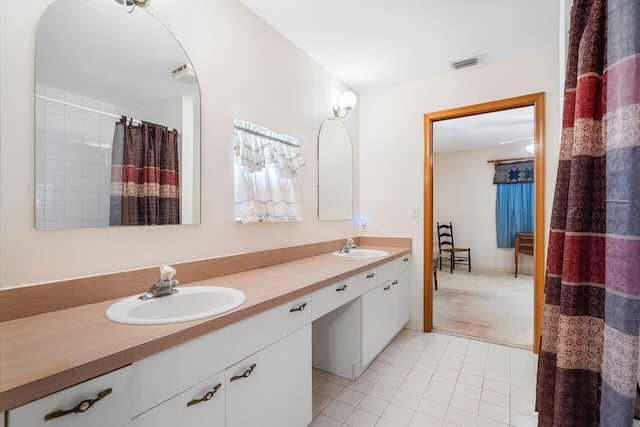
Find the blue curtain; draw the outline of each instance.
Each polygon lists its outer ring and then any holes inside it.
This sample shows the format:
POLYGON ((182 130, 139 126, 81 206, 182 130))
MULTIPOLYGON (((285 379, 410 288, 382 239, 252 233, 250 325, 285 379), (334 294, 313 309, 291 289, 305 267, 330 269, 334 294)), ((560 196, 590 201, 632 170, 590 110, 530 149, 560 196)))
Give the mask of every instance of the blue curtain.
POLYGON ((498 248, 511 248, 515 247, 515 232, 533 232, 533 183, 511 183, 509 184, 497 184, 496 213, 497 244, 498 248))

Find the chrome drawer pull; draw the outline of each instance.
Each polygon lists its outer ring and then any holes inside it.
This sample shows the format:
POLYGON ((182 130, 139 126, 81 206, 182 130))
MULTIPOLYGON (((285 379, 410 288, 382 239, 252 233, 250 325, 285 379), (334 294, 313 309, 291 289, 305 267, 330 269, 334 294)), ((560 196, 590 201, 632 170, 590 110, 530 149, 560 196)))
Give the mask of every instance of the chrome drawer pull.
POLYGON ((71 413, 81 413, 86 411, 92 407, 96 402, 102 399, 111 393, 112 393, 112 389, 110 388, 99 393, 95 399, 88 399, 84 400, 77 404, 74 408, 66 410, 59 410, 46 415, 44 418, 45 421, 64 416, 71 413))
POLYGON ((242 374, 231 377, 230 381, 235 381, 240 379, 249 377, 253 371, 256 367, 256 364, 252 364, 254 365, 251 365, 249 369, 248 369, 242 374))
POLYGON ((395 285, 399 283, 397 282, 399 281, 395 280, 392 282, 392 285, 395 285))
POLYGON ((366 278, 372 278, 376 275, 373 273, 371 273, 367 275, 366 278))
POLYGON ((213 389, 209 391, 200 399, 195 399, 187 403, 188 408, 189 407, 199 403, 211 400, 212 398, 215 394, 221 387, 221 383, 218 383, 217 385, 213 387, 213 389))
POLYGON ((336 292, 342 291, 346 291, 347 289, 347 285, 345 284, 341 287, 336 289, 336 292))
POLYGON ((307 304, 306 302, 305 302, 297 308, 292 308, 290 309, 290 313, 292 313, 298 311, 302 311, 306 308, 307 304))
POLYGON ((390 289, 391 287, 388 285, 384 287, 383 290, 386 291, 390 289))

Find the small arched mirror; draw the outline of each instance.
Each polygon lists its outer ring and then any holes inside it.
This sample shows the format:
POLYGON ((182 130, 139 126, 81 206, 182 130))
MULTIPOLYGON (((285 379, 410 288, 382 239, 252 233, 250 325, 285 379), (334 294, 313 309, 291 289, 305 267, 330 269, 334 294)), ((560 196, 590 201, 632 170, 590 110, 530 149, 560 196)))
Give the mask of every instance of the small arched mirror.
POLYGON ((200 222, 200 93, 197 79, 189 58, 180 44, 168 29, 143 8, 137 7, 128 14, 120 1, 108 0, 55 0, 43 13, 36 32, 35 80, 36 86, 36 167, 35 216, 37 229, 89 227, 116 225, 191 224, 200 222), (126 145, 127 136, 134 126, 136 134, 153 134, 153 138, 141 137, 135 150, 126 145), (155 156, 155 161, 138 164, 134 158, 155 156), (118 143, 119 128, 122 133, 125 149, 118 143), (147 131, 142 122, 153 125, 152 131, 147 131), (149 146, 158 154, 149 155, 149 146), (122 116, 126 116, 125 124, 119 123, 122 116))
POLYGON ((352 143, 347 129, 343 121, 338 117, 326 119, 321 126, 318 141, 318 169, 319 173, 318 186, 318 214, 319 220, 348 220, 353 218, 353 196, 352 192, 353 182, 353 164, 352 143))

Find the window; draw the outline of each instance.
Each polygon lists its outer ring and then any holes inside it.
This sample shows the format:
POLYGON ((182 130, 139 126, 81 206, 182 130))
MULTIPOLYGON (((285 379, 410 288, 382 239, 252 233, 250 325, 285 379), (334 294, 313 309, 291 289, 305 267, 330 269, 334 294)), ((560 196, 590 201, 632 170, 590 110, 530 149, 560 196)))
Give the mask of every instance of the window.
POLYGON ((244 223, 257 222, 290 222, 303 220, 301 196, 301 177, 305 164, 297 139, 236 118, 234 122, 234 213, 235 221, 244 223))
POLYGON ((533 200, 534 196, 533 183, 533 160, 497 164, 493 183, 497 185, 496 206, 496 218, 497 244, 498 248, 515 248, 515 233, 520 232, 533 232, 533 200))

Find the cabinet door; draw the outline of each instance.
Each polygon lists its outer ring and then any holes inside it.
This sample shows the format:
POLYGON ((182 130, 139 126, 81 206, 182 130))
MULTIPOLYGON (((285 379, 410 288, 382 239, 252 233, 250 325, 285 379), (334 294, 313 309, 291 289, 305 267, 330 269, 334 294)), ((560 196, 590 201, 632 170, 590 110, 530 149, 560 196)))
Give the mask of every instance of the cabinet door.
POLYGON ((390 337, 390 317, 389 294, 391 287, 390 282, 386 282, 372 290, 364 294, 361 301, 362 309, 361 315, 362 325, 362 336, 361 340, 362 348, 362 366, 364 367, 373 360, 389 341, 390 337))
POLYGON ((115 427, 127 425, 132 416, 130 403, 133 396, 131 382, 131 367, 128 366, 77 385, 11 410, 8 413, 7 425, 13 427, 115 427), (78 413, 72 412, 64 413, 77 407, 86 411, 78 413))
POLYGON ((409 271, 405 271, 391 281, 390 300, 390 334, 393 336, 402 329, 410 317, 409 275, 409 271))
POLYGON ((224 371, 209 378, 133 419, 129 427, 209 427, 225 426, 225 406, 224 371))
POLYGON ((271 426, 307 426, 311 421, 311 325, 307 325, 229 368, 225 371, 226 387, 226 427, 271 426))

